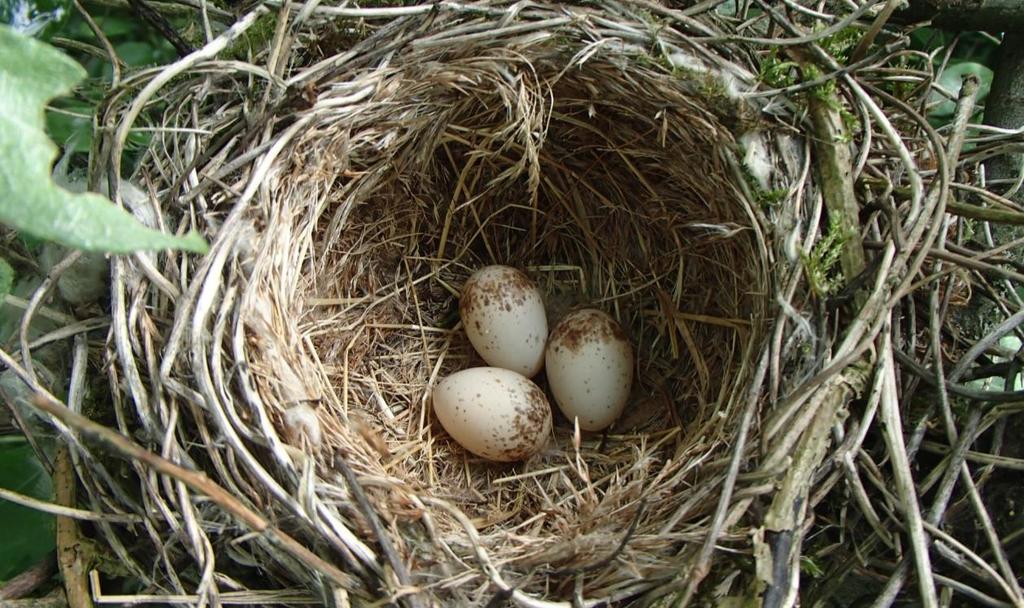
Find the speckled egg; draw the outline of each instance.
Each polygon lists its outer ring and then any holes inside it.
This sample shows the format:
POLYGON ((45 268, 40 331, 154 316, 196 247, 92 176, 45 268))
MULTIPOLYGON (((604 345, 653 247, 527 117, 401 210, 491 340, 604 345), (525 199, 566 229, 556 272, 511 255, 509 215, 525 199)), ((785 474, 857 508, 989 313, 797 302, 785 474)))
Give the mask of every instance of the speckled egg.
POLYGON ((546 348, 545 365, 549 386, 559 408, 570 421, 578 417, 580 429, 590 431, 605 429, 622 413, 628 399, 633 378, 633 350, 623 329, 612 317, 597 309, 584 309, 568 314, 552 331, 546 348))
POLYGON ((433 408, 442 425, 451 437, 472 453, 490 460, 506 462, 522 460, 540 451, 548 440, 552 425, 551 408, 544 393, 536 384, 517 372, 497 367, 479 367, 459 371, 445 378, 434 387, 432 394, 433 408))
POLYGON ((464 284, 460 299, 460 316, 472 346, 489 365, 518 372, 529 378, 539 372, 543 365, 544 350, 548 327, 544 305, 539 291, 533 282, 521 271, 507 266, 491 265, 476 271, 464 284))

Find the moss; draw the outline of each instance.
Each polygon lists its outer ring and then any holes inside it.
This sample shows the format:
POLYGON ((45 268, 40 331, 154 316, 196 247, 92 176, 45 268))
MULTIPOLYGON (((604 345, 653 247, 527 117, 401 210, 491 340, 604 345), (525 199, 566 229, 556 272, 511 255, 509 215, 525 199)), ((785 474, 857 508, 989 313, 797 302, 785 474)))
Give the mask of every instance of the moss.
MULTIPOLYGON (((811 63, 800 63, 780 58, 778 50, 772 50, 761 63, 759 71, 759 80, 767 86, 773 88, 785 88, 804 82, 814 81, 823 77, 824 73, 819 67, 811 63)), ((806 100, 806 96, 810 95, 820 100, 839 113, 850 134, 861 129, 859 119, 841 103, 836 80, 832 79, 813 87, 806 91, 797 92, 792 99, 796 101, 806 100)), ((846 60, 859 39, 859 32, 851 27, 825 39, 823 43, 826 50, 842 62, 846 60)))
POLYGON ((749 189, 754 202, 764 210, 769 210, 777 207, 785 198, 788 193, 787 189, 783 188, 777 188, 769 190, 763 189, 758 181, 745 163, 740 163, 740 169, 749 189))
POLYGON ((759 189, 755 191, 756 201, 761 207, 768 209, 774 208, 780 205, 789 192, 783 188, 777 188, 770 190, 765 190, 759 189))
POLYGON ((224 50, 224 55, 229 58, 239 60, 246 60, 258 54, 270 45, 274 37, 277 25, 277 13, 268 13, 259 17, 253 25, 236 40, 224 50))
MULTIPOLYGON (((861 124, 857 116, 850 111, 841 101, 836 80, 832 79, 811 88, 808 93, 838 113, 846 128, 847 135, 840 143, 849 143, 852 139, 852 133, 860 130, 861 124)), ((809 64, 803 66, 803 73, 806 80, 813 80, 821 78, 824 74, 820 69, 813 65, 809 64)))
POLYGON ((732 102, 729 98, 728 92, 722 81, 709 72, 703 74, 698 81, 698 89, 701 95, 709 102, 727 102, 731 104, 732 102))
POLYGON ((847 27, 830 36, 826 37, 819 42, 822 48, 839 62, 844 64, 848 62, 851 54, 863 36, 862 32, 856 28, 852 27, 847 27))
POLYGON ((810 576, 813 578, 819 578, 824 575, 824 570, 809 556, 805 555, 800 557, 800 569, 802 573, 810 576))
POLYGON ((796 62, 781 59, 777 49, 773 49, 761 64, 758 76, 759 81, 772 88, 783 88, 791 86, 795 84, 800 80, 799 75, 800 73, 799 66, 796 62))
POLYGON ((844 283, 844 278, 838 268, 844 245, 850 235, 844 230, 842 221, 834 217, 830 222, 827 230, 810 251, 801 253, 801 260, 804 266, 808 281, 813 293, 819 297, 825 297, 838 291, 844 283))

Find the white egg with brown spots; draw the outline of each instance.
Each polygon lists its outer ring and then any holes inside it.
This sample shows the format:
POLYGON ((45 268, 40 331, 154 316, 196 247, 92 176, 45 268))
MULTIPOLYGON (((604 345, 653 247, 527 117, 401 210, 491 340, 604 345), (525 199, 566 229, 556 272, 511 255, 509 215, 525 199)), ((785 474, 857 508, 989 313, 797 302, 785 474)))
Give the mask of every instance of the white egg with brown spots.
POLYGON ((551 408, 543 391, 529 379, 514 371, 495 367, 479 367, 459 371, 445 378, 435 386, 432 392, 433 408, 442 425, 449 435, 470 452, 490 460, 505 462, 523 460, 539 452, 547 442, 552 428, 551 408))
POLYGON ((597 432, 611 425, 622 412, 627 403, 633 379, 634 352, 623 329, 612 317, 597 309, 583 309, 569 314, 559 322, 552 332, 546 348, 545 367, 549 386, 559 408, 570 421, 578 418, 580 429, 597 432))
POLYGON ((460 299, 460 316, 472 346, 489 365, 518 372, 529 378, 538 373, 543 366, 544 351, 548 330, 545 308, 538 288, 523 272, 507 266, 491 265, 476 271, 464 284, 460 299))

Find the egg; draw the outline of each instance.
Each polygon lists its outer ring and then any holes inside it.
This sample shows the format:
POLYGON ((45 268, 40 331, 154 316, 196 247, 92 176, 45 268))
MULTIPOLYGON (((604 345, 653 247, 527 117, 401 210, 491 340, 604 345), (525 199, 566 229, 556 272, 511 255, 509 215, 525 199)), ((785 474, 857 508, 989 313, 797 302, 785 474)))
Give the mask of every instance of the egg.
POLYGON ((460 371, 446 377, 433 388, 432 395, 433 409, 447 433, 469 451, 486 459, 505 462, 522 460, 539 452, 548 440, 552 426, 551 408, 544 393, 536 384, 517 372, 497 367, 478 367, 460 371))
POLYGON ((507 266, 491 265, 477 270, 464 284, 459 302, 460 316, 471 344, 488 365, 518 372, 529 378, 538 373, 543 366, 544 349, 548 331, 545 309, 541 295, 534 283, 521 271, 507 266))
POLYGON ((628 399, 633 378, 633 350, 622 328, 612 317, 597 309, 583 309, 569 314, 558 323, 552 332, 546 348, 545 365, 548 383, 558 407, 571 420, 578 417, 580 429, 590 431, 605 429, 622 413, 628 399))

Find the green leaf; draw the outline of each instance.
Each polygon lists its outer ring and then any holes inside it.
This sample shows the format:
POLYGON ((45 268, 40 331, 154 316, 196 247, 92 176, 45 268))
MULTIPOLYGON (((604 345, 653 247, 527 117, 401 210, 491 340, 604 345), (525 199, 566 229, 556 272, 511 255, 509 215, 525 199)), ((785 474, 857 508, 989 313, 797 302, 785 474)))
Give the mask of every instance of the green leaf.
MULTIPOLYGON (((0 555, 0 581, 9 579, 36 563, 55 548, 53 516, 0 499, 0 555)), ((20 440, 16 442, 0 442, 0 487, 43 500, 52 500, 52 482, 26 442, 20 440)))
POLYGON ((65 98, 58 103, 51 104, 46 115, 47 127, 47 132, 52 139, 62 145, 66 154, 73 145, 73 152, 86 152, 90 150, 93 136, 92 123, 92 115, 94 111, 94 105, 65 98))
POLYGON ((14 280, 14 270, 6 260, 0 257, 0 301, 11 292, 14 280))
POLYGON ((971 74, 975 75, 980 81, 979 93, 977 98, 978 102, 982 102, 990 91, 993 78, 993 71, 986 66, 975 62, 964 61, 957 63, 951 63, 938 77, 937 84, 953 95, 953 99, 948 98, 940 92, 933 90, 929 93, 928 101, 930 106, 928 116, 934 118, 948 118, 954 115, 956 107, 956 98, 959 94, 964 76, 971 74))
POLYGON ((44 105, 50 99, 69 92, 85 75, 84 69, 74 61, 50 46, 14 32, 5 26, 0 27, 0 96, 0 222, 32 235, 79 249, 117 253, 172 248, 204 253, 209 249, 206 243, 195 231, 180 237, 147 228, 126 211, 112 204, 104 197, 93 193, 73 194, 55 186, 49 172, 58 150, 44 133, 44 105))

